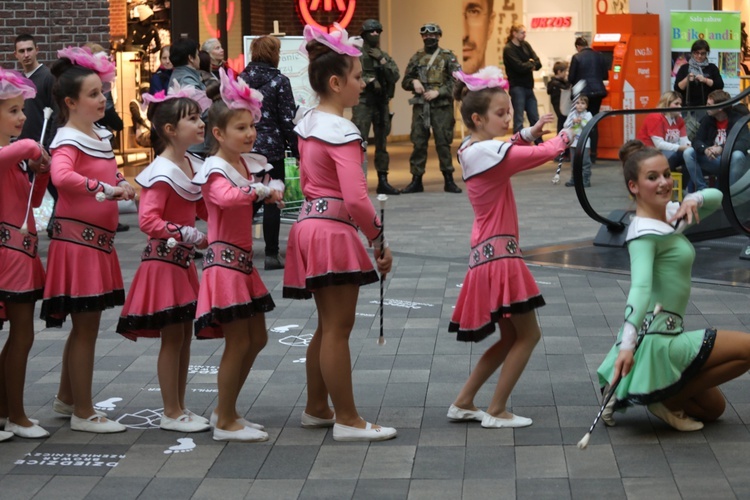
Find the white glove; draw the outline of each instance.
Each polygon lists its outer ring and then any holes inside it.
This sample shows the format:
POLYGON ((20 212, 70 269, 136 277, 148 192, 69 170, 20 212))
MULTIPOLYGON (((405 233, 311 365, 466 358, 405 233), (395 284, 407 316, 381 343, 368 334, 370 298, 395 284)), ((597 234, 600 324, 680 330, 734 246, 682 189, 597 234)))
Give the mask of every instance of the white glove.
POLYGON ((379 237, 372 241, 373 247, 378 250, 382 251, 382 249, 387 248, 389 248, 389 244, 387 239, 383 236, 383 238, 379 237))
POLYGON ((253 183, 249 185, 256 193, 259 200, 263 200, 269 195, 271 191, 268 187, 261 183, 253 183))
POLYGON ((561 130, 560 135, 565 135, 567 138, 567 143, 569 144, 573 142, 575 135, 571 129, 569 128, 565 128, 561 130))
POLYGON ((103 192, 107 200, 113 200, 115 196, 115 194, 114 187, 106 183, 102 182, 99 183, 103 190, 103 192))
POLYGON ((626 350, 633 351, 635 348, 637 337, 637 332, 634 325, 626 321, 623 326, 622 338, 620 346, 620 350, 626 350))
POLYGON ((270 189, 278 191, 283 193, 285 188, 285 185, 283 181, 276 179, 271 179, 273 180, 269 181, 267 185, 270 189))
POLYGON ((687 201, 692 200, 696 201, 698 207, 702 207, 704 202, 704 198, 701 192, 699 191, 695 191, 697 192, 690 193, 686 195, 683 199, 683 202, 687 201))
POLYGON ((205 234, 200 231, 194 227, 190 226, 182 226, 179 230, 183 243, 190 244, 199 244, 205 240, 205 234))

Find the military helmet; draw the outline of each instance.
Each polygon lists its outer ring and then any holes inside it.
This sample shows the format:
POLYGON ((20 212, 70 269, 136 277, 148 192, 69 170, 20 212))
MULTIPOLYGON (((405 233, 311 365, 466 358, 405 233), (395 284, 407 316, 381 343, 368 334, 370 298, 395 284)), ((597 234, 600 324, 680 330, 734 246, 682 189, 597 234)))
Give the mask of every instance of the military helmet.
POLYGON ((442 31, 439 25, 435 23, 425 23, 420 29, 420 35, 431 34, 436 34, 442 37, 442 31))
POLYGON ((383 30, 382 24, 378 20, 374 19, 367 19, 362 26, 361 32, 364 33, 373 31, 377 31, 382 32, 383 30))

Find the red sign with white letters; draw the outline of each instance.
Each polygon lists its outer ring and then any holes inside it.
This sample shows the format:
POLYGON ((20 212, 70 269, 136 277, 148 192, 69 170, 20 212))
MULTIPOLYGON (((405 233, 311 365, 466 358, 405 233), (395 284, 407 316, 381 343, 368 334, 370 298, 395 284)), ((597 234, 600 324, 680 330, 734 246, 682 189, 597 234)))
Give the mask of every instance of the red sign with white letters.
POLYGON ((316 27, 321 30, 330 32, 333 27, 333 22, 338 23, 342 28, 346 28, 349 24, 354 14, 356 4, 356 0, 297 0, 296 4, 298 16, 302 22, 316 27), (323 14, 330 19, 332 13, 338 12, 337 18, 329 24, 322 24, 315 18, 318 13, 323 14))

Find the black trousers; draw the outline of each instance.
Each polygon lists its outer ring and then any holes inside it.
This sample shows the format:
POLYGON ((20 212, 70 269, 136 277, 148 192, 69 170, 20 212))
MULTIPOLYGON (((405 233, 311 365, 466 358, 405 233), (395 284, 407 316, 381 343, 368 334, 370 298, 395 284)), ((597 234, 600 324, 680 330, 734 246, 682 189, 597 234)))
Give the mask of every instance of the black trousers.
MULTIPOLYGON (((264 204, 263 219, 263 227, 265 247, 265 255, 279 255, 280 214, 281 214, 279 207, 275 204, 264 204)), ((268 173, 274 179, 284 181, 285 177, 284 160, 282 159, 268 162, 274 167, 268 173)))

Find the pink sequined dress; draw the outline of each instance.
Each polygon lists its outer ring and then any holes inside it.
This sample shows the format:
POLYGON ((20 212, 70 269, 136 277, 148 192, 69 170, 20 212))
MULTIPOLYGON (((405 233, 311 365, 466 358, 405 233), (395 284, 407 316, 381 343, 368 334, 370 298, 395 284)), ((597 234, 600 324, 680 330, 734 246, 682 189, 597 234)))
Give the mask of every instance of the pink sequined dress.
POLYGON ((380 221, 368 196, 366 180, 362 170, 362 139, 358 130, 351 121, 338 116, 313 109, 306 114, 295 128, 299 138, 301 188, 305 197, 298 220, 291 229, 288 242, 284 278, 283 297, 295 299, 309 299, 315 290, 326 286, 348 284, 365 285, 379 280, 372 261, 359 236, 358 229, 371 241, 380 237, 382 229, 380 221))
POLYGON ((258 199, 257 193, 251 186, 267 169, 267 160, 261 155, 249 154, 243 156, 243 162, 248 172, 249 179, 244 178, 229 164, 217 156, 209 157, 193 180, 201 188, 208 215, 208 235, 209 246, 204 252, 203 269, 198 298, 195 330, 198 338, 224 338, 221 325, 273 310, 275 305, 253 264, 252 233, 253 205, 258 199))
POLYGON ((102 182, 114 187, 126 181, 119 172, 110 142, 111 132, 97 127, 92 131, 98 139, 70 127, 61 127, 49 147, 52 151, 51 180, 59 192, 52 229, 53 233, 48 255, 47 272, 41 315, 49 327, 60 327, 69 313, 99 311, 123 304, 125 297, 122 277, 114 242, 118 219, 118 204, 114 201, 97 202, 95 195, 103 190, 102 182))
MULTIPOLYGON (((147 243, 142 255, 142 260, 131 285, 117 327, 117 332, 134 341, 139 337, 158 338, 162 328, 174 324, 194 321, 199 285, 194 258, 194 244, 183 242, 180 228, 195 225, 196 213, 203 219, 207 217, 201 194, 201 189, 174 163, 164 157, 158 157, 134 179, 142 188, 139 209, 139 226, 147 236, 147 243), (174 247, 169 246, 170 237, 177 241, 174 247)), ((186 156, 194 174, 204 162, 190 154, 186 156)))
POLYGON ((495 331, 495 324, 500 318, 530 311, 545 304, 533 277, 524 262, 518 240, 518 217, 510 177, 518 172, 536 167, 552 159, 567 147, 567 136, 562 135, 533 147, 517 134, 508 142, 492 140, 470 143, 468 138, 459 148, 458 157, 463 170, 463 177, 475 215, 471 238, 469 265, 449 326, 449 332, 457 332, 457 340, 478 342, 495 331))
POLYGON ((34 302, 42 298, 45 278, 44 269, 38 254, 38 240, 33 212, 30 209, 26 220, 28 231, 26 235, 21 231, 30 193, 33 208, 41 204, 49 179, 49 174, 37 174, 32 193, 25 159, 38 159, 41 155, 41 150, 33 140, 24 139, 7 146, 0 148, 0 329, 5 318, 4 302, 34 302))

